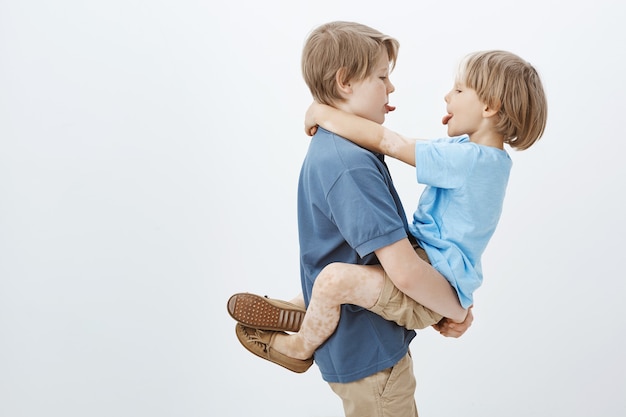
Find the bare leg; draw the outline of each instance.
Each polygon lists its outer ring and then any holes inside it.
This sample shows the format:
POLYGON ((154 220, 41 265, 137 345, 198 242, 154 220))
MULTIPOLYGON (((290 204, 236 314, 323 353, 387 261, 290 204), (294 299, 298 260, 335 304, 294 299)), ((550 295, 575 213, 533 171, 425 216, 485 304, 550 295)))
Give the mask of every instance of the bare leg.
POLYGON ((354 304, 366 308, 372 308, 377 301, 384 286, 384 275, 382 267, 375 265, 369 266, 338 263, 333 263, 324 268, 318 276, 314 285, 311 300, 301 327, 298 333, 286 335, 277 335, 271 348, 288 356, 299 359, 309 359, 317 348, 335 331, 339 321, 341 304, 354 304))
POLYGON ((289 301, 289 302, 302 308, 305 309, 305 303, 304 298, 302 293, 299 293, 299 294, 289 301))

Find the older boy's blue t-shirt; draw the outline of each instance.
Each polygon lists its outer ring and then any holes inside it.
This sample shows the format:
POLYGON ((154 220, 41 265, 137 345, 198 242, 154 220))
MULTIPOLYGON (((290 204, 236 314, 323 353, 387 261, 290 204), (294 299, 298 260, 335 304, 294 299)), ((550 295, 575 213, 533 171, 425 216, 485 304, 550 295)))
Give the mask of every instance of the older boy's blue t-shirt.
MULTIPOLYGON (((300 173, 298 193, 298 216, 300 251, 301 281, 305 301, 308 307, 314 282, 320 271, 329 263, 340 262, 355 264, 378 264, 374 251, 407 237, 408 227, 406 216, 382 156, 366 150, 343 138, 319 127, 316 134, 312 139, 300 173)), ((415 333, 362 308, 351 305, 343 305, 337 330, 315 353, 315 360, 325 381, 343 383, 355 381, 395 365, 407 352, 415 333)))
POLYGON ((456 290, 463 308, 473 304, 473 293, 481 284, 483 279, 481 257, 497 226, 501 213, 512 162, 506 151, 492 147, 478 145, 469 141, 467 136, 424 142, 418 141, 415 148, 417 181, 426 185, 409 228, 429 256, 432 265, 445 276, 456 290))

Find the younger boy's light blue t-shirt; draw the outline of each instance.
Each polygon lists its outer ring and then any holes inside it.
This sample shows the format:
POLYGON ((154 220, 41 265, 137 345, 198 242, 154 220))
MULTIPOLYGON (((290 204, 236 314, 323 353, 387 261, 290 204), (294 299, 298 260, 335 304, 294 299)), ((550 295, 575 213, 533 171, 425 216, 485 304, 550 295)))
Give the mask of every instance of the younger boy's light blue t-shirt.
POLYGON ((473 304, 473 293, 483 283, 481 257, 497 226, 501 213, 512 162, 506 151, 492 147, 479 145, 470 142, 467 135, 424 142, 418 141, 415 148, 416 175, 419 183, 426 185, 409 228, 429 256, 432 266, 445 276, 456 290, 462 306, 466 308, 473 304))

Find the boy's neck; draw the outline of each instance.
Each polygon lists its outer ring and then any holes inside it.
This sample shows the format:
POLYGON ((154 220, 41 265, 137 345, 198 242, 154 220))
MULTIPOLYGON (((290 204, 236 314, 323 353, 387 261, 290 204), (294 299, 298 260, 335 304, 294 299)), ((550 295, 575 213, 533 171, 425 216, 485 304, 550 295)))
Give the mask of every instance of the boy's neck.
POLYGON ((495 132, 491 132, 485 133, 477 132, 469 136, 469 140, 474 143, 484 146, 488 146, 504 150, 504 139, 503 135, 497 134, 495 132))
POLYGON ((495 147, 493 148, 504 149, 504 135, 497 133, 496 126, 497 119, 493 117, 488 117, 483 119, 483 120, 477 129, 473 132, 468 134, 471 142, 484 146, 495 147))

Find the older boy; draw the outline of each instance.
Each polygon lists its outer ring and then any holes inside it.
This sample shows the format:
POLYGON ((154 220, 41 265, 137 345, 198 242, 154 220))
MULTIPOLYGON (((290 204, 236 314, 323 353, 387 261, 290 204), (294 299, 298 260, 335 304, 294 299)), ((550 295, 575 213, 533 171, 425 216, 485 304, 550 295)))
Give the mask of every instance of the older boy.
MULTIPOLYGON (((439 292, 455 292, 441 275, 417 255, 407 237, 408 227, 405 213, 381 154, 373 153, 320 127, 312 140, 300 174, 298 197, 298 214, 301 260, 301 282, 305 304, 309 303, 316 277, 327 264, 338 262, 363 265, 380 264, 394 281, 409 280, 417 273, 439 292)), ((415 384, 412 362, 408 349, 415 333, 362 308, 343 304, 337 330, 314 354, 323 377, 342 400, 346 416, 418 416, 414 398, 415 384)), ((395 90, 389 79, 389 72, 395 64, 399 45, 396 40, 362 24, 347 22, 332 22, 319 27, 310 34, 303 51, 302 69, 305 80, 315 100, 380 124, 384 122, 386 113, 394 109, 388 105, 388 96, 395 90)), ((251 352, 296 371, 306 370, 311 365, 308 361, 281 363, 285 357, 271 348, 275 334, 237 324, 238 337, 251 352)), ((456 331, 461 335, 471 322, 471 313, 456 331)))

